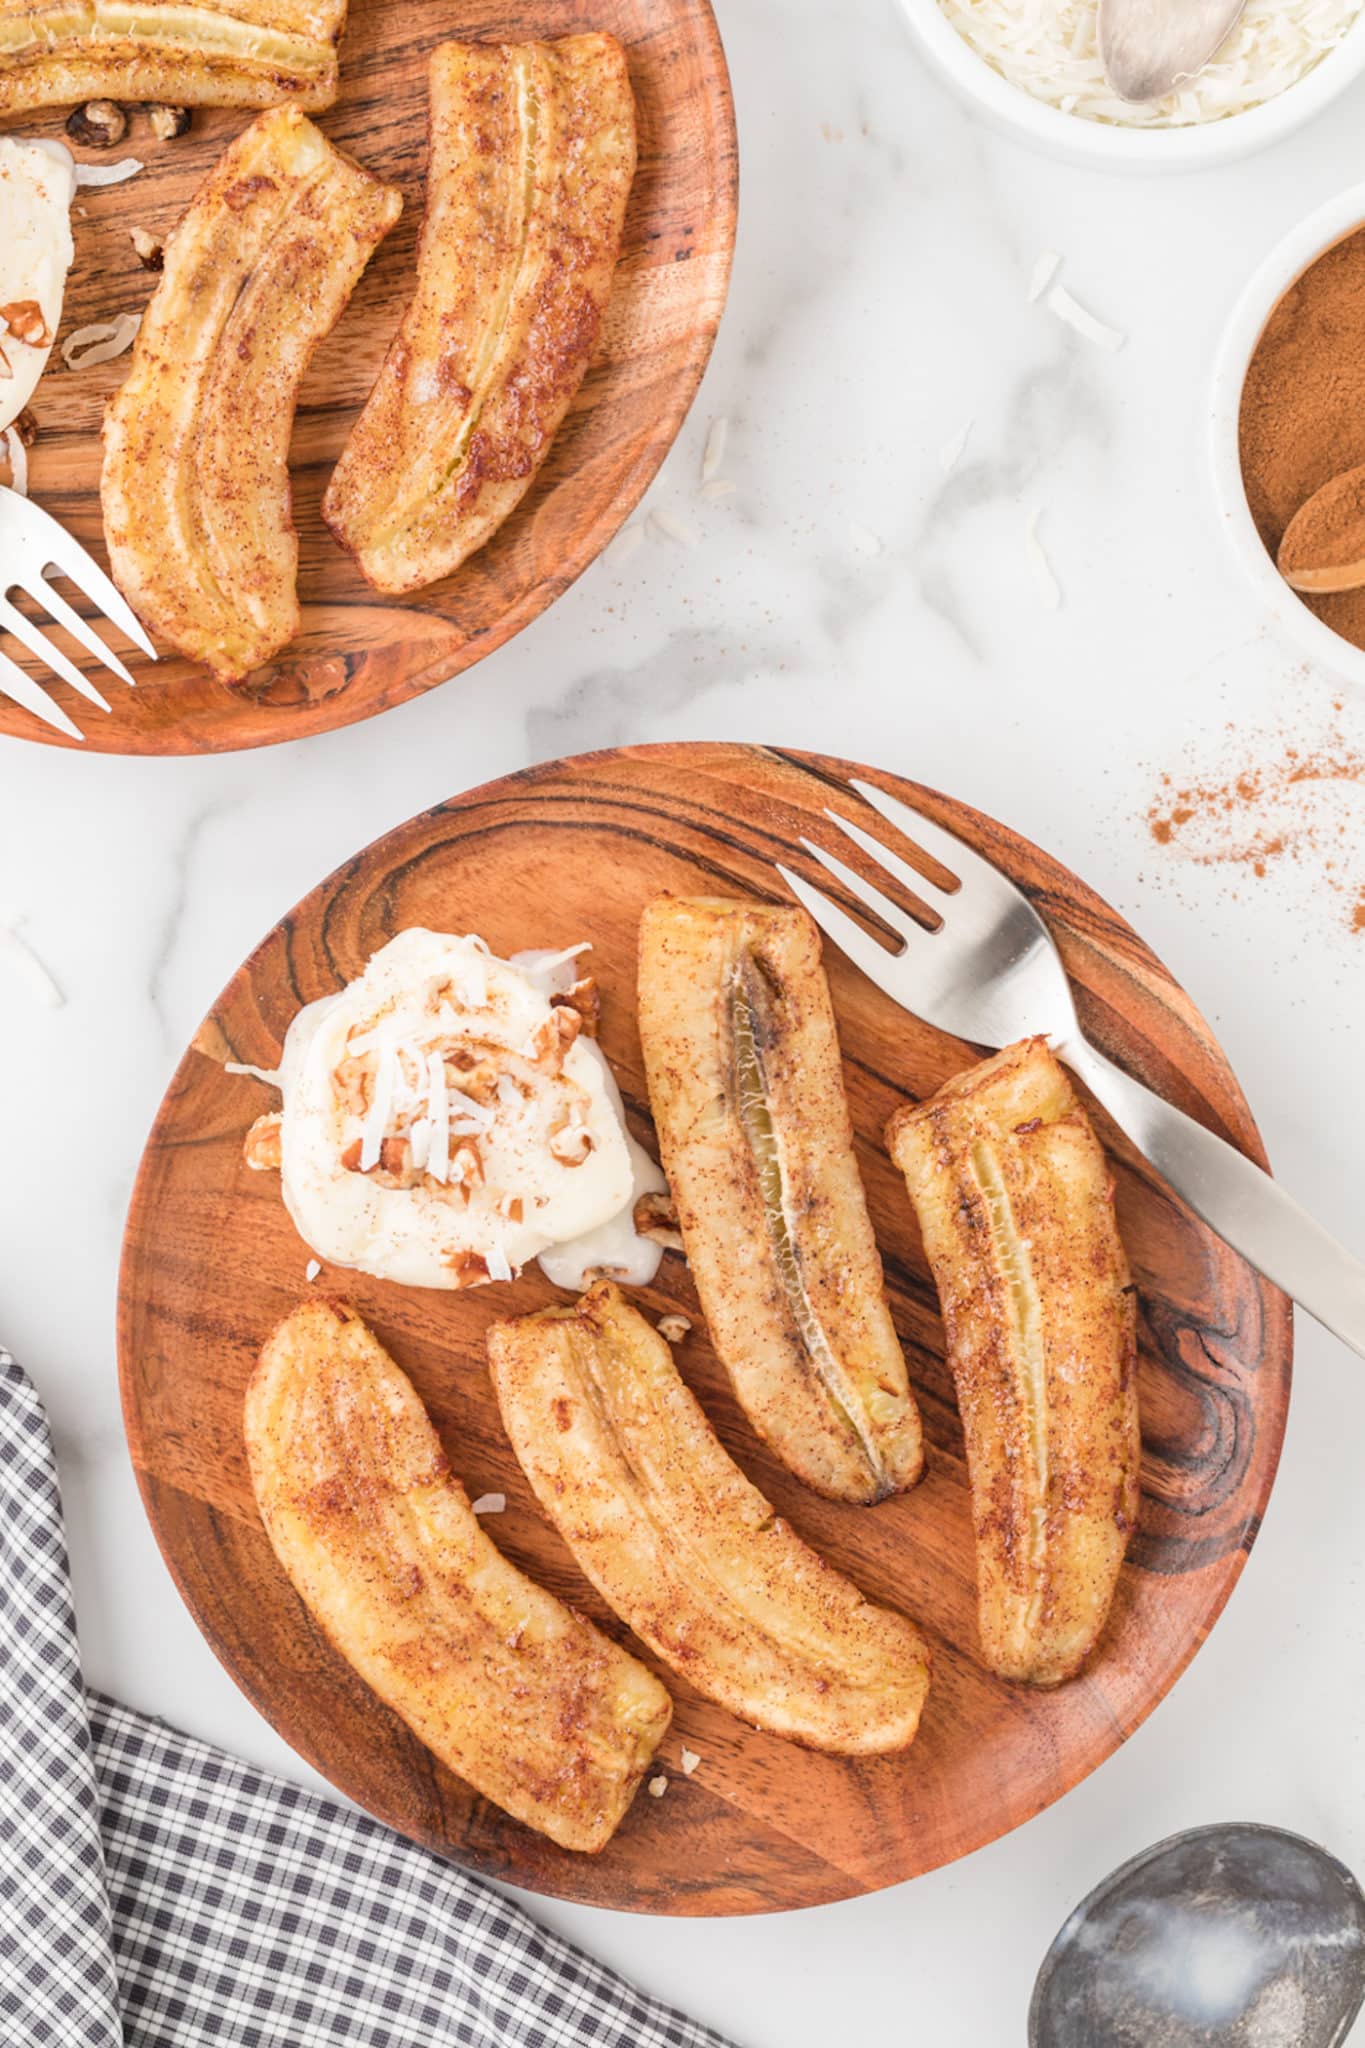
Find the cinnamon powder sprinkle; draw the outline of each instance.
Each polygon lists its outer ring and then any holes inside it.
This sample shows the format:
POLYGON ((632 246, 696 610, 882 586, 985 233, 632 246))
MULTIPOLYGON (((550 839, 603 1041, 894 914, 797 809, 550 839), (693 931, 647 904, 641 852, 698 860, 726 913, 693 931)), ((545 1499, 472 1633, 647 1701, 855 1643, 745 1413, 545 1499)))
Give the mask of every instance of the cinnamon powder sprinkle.
POLYGON ((1247 733, 1229 724, 1227 758, 1214 772, 1163 773, 1145 816, 1152 843, 1197 866, 1227 870, 1260 880, 1288 861, 1311 868, 1315 879, 1343 903, 1341 921, 1352 934, 1365 936, 1365 744, 1346 729, 1344 699, 1335 696, 1319 733, 1305 735, 1301 718, 1283 729, 1247 733))

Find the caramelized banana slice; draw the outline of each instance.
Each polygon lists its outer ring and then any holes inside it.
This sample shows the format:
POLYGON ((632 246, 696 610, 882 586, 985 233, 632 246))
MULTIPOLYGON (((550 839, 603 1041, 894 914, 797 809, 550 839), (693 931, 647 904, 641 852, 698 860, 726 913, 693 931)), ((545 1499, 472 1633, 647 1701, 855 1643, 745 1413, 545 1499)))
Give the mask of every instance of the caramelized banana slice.
POLYGON ((83 0, 0 0, 0 114, 106 98, 118 101, 149 101, 177 106, 268 107, 289 101, 310 112, 331 106, 337 91, 337 45, 345 23, 346 0, 231 0, 227 6, 205 0, 83 0))
POLYGON ((755 1428, 790 1469, 818 1493, 869 1503, 913 1485, 923 1469, 920 1423, 884 1293, 882 1270, 855 1161, 833 1014, 815 926, 802 909, 722 900, 661 897, 646 907, 640 928, 639 1021, 653 1115, 688 1257, 714 1345, 755 1428))
POLYGON ((912 1623, 872 1603, 804 1543, 730 1459, 676 1368, 665 1339, 605 1281, 568 1309, 554 1309, 490 1328, 489 1351, 495 1390, 513 1448, 544 1509, 601 1595, 654 1651, 693 1685, 746 1722, 822 1751, 876 1755, 906 1747, 915 1736, 929 1681, 929 1651, 912 1623))
POLYGON ((106 537, 115 579, 149 628, 226 681, 238 680, 278 651, 298 629, 297 544, 290 513, 288 450, 298 388, 314 348, 336 322, 375 247, 399 215, 401 197, 335 149, 296 108, 283 107, 258 116, 222 155, 166 245, 163 275, 145 314, 128 378, 106 413, 101 493, 106 537))
POLYGON ((976 1535, 982 1653, 992 1671, 1038 1685, 1054 1685, 1078 1671, 1101 1634, 1138 1509, 1139 1458, 1134 1302, 1104 1154, 1060 1064, 1040 1038, 1018 1043, 954 1079, 926 1103, 899 1111, 888 1124, 887 1145, 907 1181, 939 1292, 966 1440, 976 1535))
POLYGON ((410 1383, 356 1316, 315 1300, 294 1311, 267 1341, 246 1395, 245 1432, 253 1486, 270 1541, 297 1592, 342 1656, 436 1756, 489 1800, 568 1850, 600 1851, 619 1823, 672 1717, 669 1695, 643 1665, 507 1562, 488 1537, 446 1462, 438 1438, 410 1383))
POLYGON ((609 295, 635 163, 634 107, 623 51, 610 35, 586 33, 553 44, 443 45, 431 59, 429 200, 419 248, 415 294, 325 494, 323 515, 373 586, 386 593, 407 593, 446 575, 486 542, 527 491, 585 374, 609 295))

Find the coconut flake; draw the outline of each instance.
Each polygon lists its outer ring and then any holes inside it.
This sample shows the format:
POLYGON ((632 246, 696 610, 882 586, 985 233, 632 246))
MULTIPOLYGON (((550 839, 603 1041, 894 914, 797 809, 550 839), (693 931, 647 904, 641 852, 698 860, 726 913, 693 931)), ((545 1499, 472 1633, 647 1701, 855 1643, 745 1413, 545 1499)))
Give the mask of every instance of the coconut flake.
POLYGON ((1050 610, 1059 609, 1061 602, 1061 590, 1038 534, 1038 529, 1042 515, 1042 507, 1035 507, 1028 516, 1025 538, 1029 561, 1043 604, 1050 610))
POLYGON ((1062 111, 1095 122, 1135 127, 1176 127, 1228 118, 1272 99, 1312 71, 1346 35, 1360 15, 1362 0, 1249 0, 1239 20, 1206 67, 1158 101, 1135 103, 1119 100, 1106 79, 1097 46, 1098 0, 940 0, 946 19, 983 60, 1015 86, 1062 111))
POLYGON ((647 1789, 650 1796, 656 1799, 662 1798, 668 1789, 669 1781, 665 1775, 661 1774, 651 1778, 648 1782, 647 1789))
POLYGON ((74 166, 74 180, 77 187, 104 187, 124 182, 139 173, 145 166, 141 160, 129 157, 108 165, 77 162, 74 166))
POLYGON ((485 1251, 485 1258, 490 1282, 509 1282, 514 1277, 513 1270, 503 1246, 495 1241, 490 1241, 485 1251))
POLYGON ((50 1009, 64 1006, 65 998, 59 985, 34 950, 10 924, 0 923, 0 950, 37 999, 50 1009))
POLYGON ((500 1492, 491 1492, 481 1496, 472 1503, 472 1510, 475 1515, 497 1514, 506 1510, 506 1495, 500 1492))
POLYGON ((320 1262, 316 1259, 312 1259, 308 1264, 305 1270, 305 1279, 310 1284, 316 1280, 322 1269, 320 1262))
POLYGON ((940 469, 946 476, 954 469, 964 452, 975 421, 969 418, 941 448, 939 454, 940 469))
POLYGON ((61 352, 68 369, 77 370, 116 358, 130 348, 139 331, 142 316, 138 313, 127 312, 118 315, 111 321, 91 323, 72 332, 61 345, 61 352))
POLYGON ((576 961, 584 952, 592 950, 592 942, 584 940, 554 953, 532 949, 512 956, 510 964, 518 968, 529 979, 546 987, 550 993, 567 993, 561 985, 560 970, 576 961))
POLYGON ((1059 251, 1045 250, 1038 256, 1031 272, 1027 295, 1030 303, 1038 301, 1052 282, 1061 263, 1059 251))
POLYGON ((1124 346, 1125 337, 1122 332, 1104 324, 1079 303, 1062 285, 1056 284, 1049 290, 1046 301, 1051 310, 1062 320, 1089 341, 1115 353, 1124 346))
POLYGON ((683 1746, 681 1750, 681 1768, 685 1776, 691 1776, 699 1766, 701 1759, 699 1754, 683 1746))
POLYGON ((437 1050, 428 1055, 427 1070, 428 1091, 427 1114, 431 1133, 426 1170, 431 1177, 443 1185, 448 1180, 450 1123, 445 1071, 443 1057, 437 1050))
POLYGON ((712 421, 705 445, 701 466, 700 479, 703 484, 709 483, 718 476, 725 455, 728 438, 729 422, 727 418, 721 417, 712 421))
POLYGON ((248 1063, 229 1061, 223 1063, 223 1071, 231 1075, 251 1077, 278 1089, 282 1083, 280 1070, 267 1070, 248 1063))
POLYGON ((645 536, 640 523, 630 523, 619 532, 609 547, 607 558, 612 567, 622 567, 643 544, 645 536))
POLYGON ((385 1046, 380 1049, 377 1069, 371 1101, 362 1126, 362 1139, 359 1165, 362 1173, 379 1164, 382 1145, 392 1113, 397 1063, 392 1047, 385 1046))
POLYGON ((10 487, 16 494, 24 497, 28 497, 28 451, 16 424, 12 424, 4 430, 2 438, 10 470, 10 487))
POLYGON ((696 535, 684 521, 666 507, 659 506, 651 509, 646 520, 646 526, 652 538, 669 540, 682 547, 691 548, 696 544, 696 535))

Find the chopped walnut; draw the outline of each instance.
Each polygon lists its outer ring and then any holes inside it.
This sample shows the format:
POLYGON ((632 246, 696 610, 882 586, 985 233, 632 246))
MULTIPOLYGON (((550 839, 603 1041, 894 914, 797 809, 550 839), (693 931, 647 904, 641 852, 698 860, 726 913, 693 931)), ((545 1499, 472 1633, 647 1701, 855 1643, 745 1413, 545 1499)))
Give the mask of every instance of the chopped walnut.
POLYGON ((669 1313, 660 1318, 657 1325, 658 1330, 670 1345, 680 1344, 690 1332, 692 1325, 687 1317, 679 1313, 669 1313))
POLYGON ((142 227, 133 227, 128 231, 130 241, 142 267, 150 271, 159 272, 164 268, 164 241, 142 227))
POLYGON ((189 130, 192 118, 190 108, 155 104, 148 104, 147 109, 151 131, 156 138, 163 141, 176 139, 189 130))
POLYGON ((683 1251, 683 1242, 678 1226, 676 1205, 671 1194, 665 1191, 651 1191, 640 1196, 634 1205, 633 1222, 637 1234, 659 1244, 668 1250, 683 1251))
POLYGON ((39 302, 34 298, 10 301, 0 307, 0 320, 15 339, 33 348, 44 348, 50 346, 53 336, 39 302))
POLYGON ((557 1162, 566 1167, 582 1166, 595 1148, 591 1132, 583 1124, 567 1121, 552 1129, 548 1137, 548 1149, 557 1162))
POLYGON ((475 1101, 484 1104, 488 1102, 491 1090, 496 1084, 496 1066, 486 1057, 460 1044, 446 1044, 441 1048, 443 1064, 448 1084, 475 1101))
POLYGON ((264 1114, 256 1119, 246 1134, 243 1147, 245 1163, 251 1171, 279 1171, 282 1164, 281 1132, 282 1114, 277 1111, 264 1114))
POLYGON ((583 1033, 590 1038, 597 1038, 600 1023, 601 999, 595 979, 589 975, 578 980, 567 992, 550 997, 552 1008, 570 1008, 580 1016, 583 1033))
POLYGON ((472 1190, 485 1184, 482 1157, 476 1142, 471 1139, 464 1139, 454 1148, 449 1165, 449 1180, 452 1185, 463 1190, 467 1197, 472 1190))
POLYGON ((31 408, 25 408, 18 416, 14 423, 14 428, 22 445, 26 448, 34 446, 38 433, 38 421, 31 408))
POLYGON ((75 109, 66 122, 67 132, 78 145, 95 148, 108 148, 122 141, 127 131, 127 117, 122 107, 109 99, 91 101, 75 109))
POLYGON ((583 1019, 571 1006, 552 1007, 550 1014, 536 1029, 526 1050, 526 1056, 537 1069, 551 1078, 558 1078, 562 1072, 565 1056, 582 1029, 583 1019))
POLYGON ((486 1283, 490 1278, 487 1262, 482 1255, 461 1249, 448 1255, 446 1263, 452 1274, 455 1288, 460 1289, 486 1283))

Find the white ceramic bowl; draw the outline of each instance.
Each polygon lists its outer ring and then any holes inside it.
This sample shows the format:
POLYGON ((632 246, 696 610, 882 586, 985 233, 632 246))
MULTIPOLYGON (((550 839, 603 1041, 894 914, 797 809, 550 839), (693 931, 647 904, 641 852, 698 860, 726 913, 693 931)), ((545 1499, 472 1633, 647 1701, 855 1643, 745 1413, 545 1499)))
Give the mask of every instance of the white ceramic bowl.
POLYGON ((1238 434, 1241 397, 1248 365, 1266 323, 1285 291, 1330 247, 1365 223, 1365 183, 1350 188, 1311 213, 1277 245, 1250 279, 1234 307, 1217 354, 1211 398, 1211 458, 1219 518, 1235 555, 1268 613, 1308 658, 1365 687, 1365 654, 1323 623, 1287 585, 1277 571, 1252 520, 1241 471, 1238 434))
POLYGON ((1365 9, 1336 47, 1304 78, 1261 106, 1214 122, 1174 128, 1133 128, 1099 122, 1064 113, 1009 82, 976 53, 952 25, 937 0, 899 0, 919 47, 951 85, 996 126, 1051 153, 1098 168, 1156 171, 1194 168, 1229 162, 1276 141, 1302 125, 1365 71, 1365 9))

